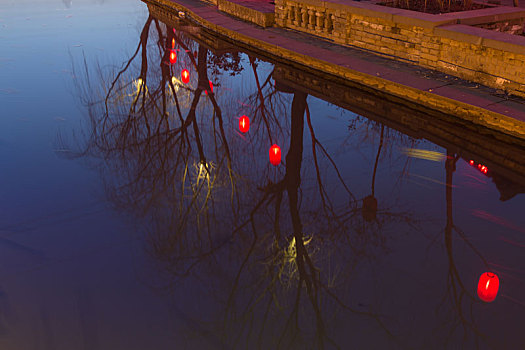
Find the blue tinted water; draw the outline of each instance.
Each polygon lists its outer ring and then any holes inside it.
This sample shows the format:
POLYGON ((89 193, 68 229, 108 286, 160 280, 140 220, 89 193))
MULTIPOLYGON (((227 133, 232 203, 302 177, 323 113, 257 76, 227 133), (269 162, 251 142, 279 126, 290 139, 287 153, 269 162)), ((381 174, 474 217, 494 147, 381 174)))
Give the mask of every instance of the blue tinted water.
MULTIPOLYGON (((525 348, 525 318, 525 218, 524 175, 519 165, 504 167, 501 157, 444 140, 429 133, 419 139, 331 103, 334 97, 314 97, 309 85, 279 76, 295 69, 278 63, 282 73, 274 73, 274 63, 229 44, 219 52, 192 26, 151 22, 146 42, 147 66, 141 49, 107 94, 117 74, 133 56, 148 20, 148 8, 140 1, 2 1, 0 5, 0 342, 4 349, 92 349, 323 348, 525 348), (206 89, 203 66, 214 86, 214 94, 200 93, 194 122, 181 137, 179 116, 173 95, 162 78, 173 80, 182 117, 191 121, 190 107, 199 89, 197 66, 206 89), (479 275, 487 270, 498 274, 501 285, 495 302, 481 302, 476 293, 479 275), (273 142, 281 145, 283 162, 277 167, 268 163, 268 149, 273 142), (177 63, 170 65, 161 57, 170 49, 172 33, 176 36, 177 63), (247 135, 238 131, 238 118, 246 113, 253 123, 247 135), (141 75, 147 88, 133 111, 137 82, 141 75), (183 68, 191 71, 188 85, 178 81, 183 68), (476 168, 478 163, 493 165, 486 176, 476 168), (369 208, 372 191, 378 211, 369 208), (291 85, 292 89, 276 88, 275 82, 291 85), (304 239, 304 252, 295 240, 304 239), (198 165, 205 159, 209 172, 198 165), (198 54, 206 52, 206 65, 198 54), (108 96, 108 116, 103 102, 108 96), (313 134, 319 143, 312 148, 313 134), (468 164, 472 153, 475 165, 468 164)), ((510 144, 507 159, 523 159, 523 150, 510 144)), ((396 119, 390 105, 376 115, 396 119)), ((368 97, 381 107, 381 98, 368 97)))

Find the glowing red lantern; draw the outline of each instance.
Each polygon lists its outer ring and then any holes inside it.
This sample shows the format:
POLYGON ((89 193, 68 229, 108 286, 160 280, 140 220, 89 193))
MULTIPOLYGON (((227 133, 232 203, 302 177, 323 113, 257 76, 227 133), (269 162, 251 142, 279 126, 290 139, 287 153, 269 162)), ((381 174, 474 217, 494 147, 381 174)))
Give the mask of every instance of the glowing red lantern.
POLYGON ((480 277, 478 284, 478 288, 477 290, 478 296, 481 300, 486 302, 490 302, 494 301, 497 295, 499 287, 499 279, 497 275, 493 273, 489 272, 484 272, 480 277))
POLYGON ((270 147, 269 154, 270 163, 275 166, 280 164, 281 160, 281 150, 279 146, 275 144, 270 147))
POLYGON ((171 45, 172 43, 172 49, 174 49, 175 45, 175 40, 173 37, 172 41, 171 45))
MULTIPOLYGON (((243 115, 239 120, 239 128, 242 133, 245 133, 249 131, 250 126, 250 122, 249 118, 245 115, 243 115)), ((280 162, 280 159, 279 160, 280 162)))
POLYGON ((487 175, 489 170, 488 167, 482 164, 474 162, 473 160, 470 160, 469 164, 475 167, 477 167, 478 170, 484 174, 487 175))
POLYGON ((169 60, 170 58, 170 63, 172 64, 176 63, 177 59, 177 55, 175 50, 171 50, 170 53, 169 60))
POLYGON ((186 84, 189 82, 190 75, 188 70, 187 69, 183 69, 185 70, 182 70, 181 75, 182 81, 185 85, 186 84))

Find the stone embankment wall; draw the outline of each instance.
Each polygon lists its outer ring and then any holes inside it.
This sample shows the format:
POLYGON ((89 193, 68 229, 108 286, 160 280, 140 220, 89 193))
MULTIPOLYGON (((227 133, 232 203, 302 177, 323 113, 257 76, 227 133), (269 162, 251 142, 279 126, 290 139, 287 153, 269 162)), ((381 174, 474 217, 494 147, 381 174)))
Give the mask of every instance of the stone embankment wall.
POLYGON ((516 94, 525 98, 525 36, 515 35, 489 30, 481 27, 508 28, 514 32, 523 30, 524 9, 501 7, 438 15, 434 15, 351 1, 340 2, 336 0, 321 2, 314 0, 276 0, 275 17, 276 25, 312 34, 332 40, 337 43, 357 47, 400 60, 406 61, 516 94))

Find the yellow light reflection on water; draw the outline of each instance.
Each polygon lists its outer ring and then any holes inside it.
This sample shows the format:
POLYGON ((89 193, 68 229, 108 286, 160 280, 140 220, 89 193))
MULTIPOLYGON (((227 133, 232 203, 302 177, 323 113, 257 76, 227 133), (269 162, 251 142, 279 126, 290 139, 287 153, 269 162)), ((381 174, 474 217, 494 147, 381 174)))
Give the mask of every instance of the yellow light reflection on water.
POLYGON ((133 81, 133 85, 136 91, 136 93, 134 94, 138 95, 141 91, 143 88, 147 90, 147 85, 146 87, 144 80, 141 78, 136 79, 138 80, 133 81))
MULTIPOLYGON (((297 257, 297 253, 296 240, 293 236, 289 243, 283 250, 282 259, 278 274, 281 282, 284 286, 291 287, 291 281, 298 279, 297 257)), ((303 244, 307 251, 307 253, 312 259, 315 250, 310 243, 312 242, 313 236, 308 237, 303 237, 303 244)))
POLYGON ((171 81, 173 85, 175 92, 178 92, 179 90, 180 85, 182 85, 182 82, 174 76, 171 79, 171 81))
MULTIPOLYGON (((289 244, 287 248, 285 250, 285 255, 287 262, 292 262, 297 258, 296 243, 295 237, 292 237, 292 239, 289 244)), ((303 245, 306 246, 311 242, 313 237, 303 237, 303 245)))
POLYGON ((199 185, 201 181, 206 181, 209 187, 210 183, 210 178, 212 170, 215 168, 214 164, 211 162, 199 162, 201 163, 195 165, 197 172, 197 177, 196 184, 199 185))
POLYGON ((442 161, 446 159, 446 155, 442 153, 434 151, 427 150, 421 149, 412 149, 406 148, 401 151, 409 157, 439 162, 442 161))

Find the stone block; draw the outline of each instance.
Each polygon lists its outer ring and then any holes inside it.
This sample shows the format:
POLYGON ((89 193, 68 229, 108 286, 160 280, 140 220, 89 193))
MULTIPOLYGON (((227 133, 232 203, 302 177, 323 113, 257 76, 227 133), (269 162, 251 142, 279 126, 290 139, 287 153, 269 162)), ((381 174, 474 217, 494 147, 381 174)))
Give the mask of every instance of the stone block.
POLYGON ((408 37, 404 35, 399 34, 395 34, 389 33, 389 37, 390 37, 396 40, 403 41, 408 41, 408 37))
POLYGON ((363 36, 362 41, 369 44, 373 44, 376 45, 378 41, 372 38, 368 37, 364 37, 363 36))
POLYGON ((405 12, 394 15, 392 19, 395 23, 399 24, 403 24, 408 26, 421 28, 422 31, 424 28, 431 29, 442 25, 456 22, 453 20, 439 16, 413 11, 404 10, 405 12))
POLYGON ((366 43, 361 40, 352 40, 348 42, 350 43, 348 44, 351 44, 355 46, 362 47, 366 46, 365 45, 365 44, 366 43))
POLYGON ((389 55, 394 55, 395 51, 389 48, 384 47, 380 47, 379 50, 381 53, 389 55))
POLYGON ((525 36, 514 36, 503 33, 492 32, 488 35, 484 36, 482 42, 484 47, 506 52, 510 52, 521 55, 525 55, 525 36))
POLYGON ((387 37, 381 37, 381 42, 392 45, 398 45, 398 41, 394 39, 387 37))
POLYGON ((422 53, 424 52, 420 53, 419 57, 430 61, 437 61, 438 59, 438 57, 427 53, 422 53))
POLYGON ((425 48, 431 49, 438 50, 440 49, 440 45, 436 44, 423 40, 421 42, 421 46, 425 48))
POLYGON ((471 44, 481 45, 482 39, 476 32, 471 30, 473 28, 462 25, 446 25, 448 26, 439 27, 434 29, 434 34, 443 38, 447 38, 455 41, 459 41, 471 44))
POLYGON ((370 43, 366 43, 366 41, 364 47, 369 50, 373 51, 377 51, 378 50, 378 46, 374 44, 370 43))

